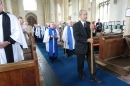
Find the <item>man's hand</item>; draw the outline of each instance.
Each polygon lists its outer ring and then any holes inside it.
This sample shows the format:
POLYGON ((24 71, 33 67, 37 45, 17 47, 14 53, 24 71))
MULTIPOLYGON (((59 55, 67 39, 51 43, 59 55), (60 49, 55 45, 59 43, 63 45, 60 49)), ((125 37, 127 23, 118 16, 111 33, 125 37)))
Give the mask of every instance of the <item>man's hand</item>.
POLYGON ((50 36, 50 38, 53 38, 55 36, 50 36))
POLYGON ((7 41, 3 42, 1 45, 0 43, 0 48, 5 48, 9 43, 10 42, 7 41))
POLYGON ((93 39, 90 38, 86 40, 88 41, 86 42, 93 43, 93 39))
POLYGON ((57 35, 56 37, 55 35, 54 38, 58 39, 57 35))
POLYGON ((94 30, 94 24, 90 24, 90 29, 94 30))

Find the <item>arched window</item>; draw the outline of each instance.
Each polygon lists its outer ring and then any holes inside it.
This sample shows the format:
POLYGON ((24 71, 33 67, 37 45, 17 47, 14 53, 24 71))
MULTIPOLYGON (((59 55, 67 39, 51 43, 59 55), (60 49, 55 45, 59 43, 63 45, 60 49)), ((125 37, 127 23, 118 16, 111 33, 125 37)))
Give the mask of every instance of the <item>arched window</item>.
POLYGON ((61 21, 61 9, 59 3, 58 5, 58 9, 57 7, 58 11, 58 20, 61 21))
POLYGON ((24 10, 31 11, 37 11, 37 1, 35 0, 23 0, 23 4, 24 10))
POLYGON ((109 14, 110 10, 109 12, 110 8, 110 0, 100 0, 99 7, 100 11, 99 9, 100 16, 100 20, 103 21, 108 21, 109 17, 109 14))

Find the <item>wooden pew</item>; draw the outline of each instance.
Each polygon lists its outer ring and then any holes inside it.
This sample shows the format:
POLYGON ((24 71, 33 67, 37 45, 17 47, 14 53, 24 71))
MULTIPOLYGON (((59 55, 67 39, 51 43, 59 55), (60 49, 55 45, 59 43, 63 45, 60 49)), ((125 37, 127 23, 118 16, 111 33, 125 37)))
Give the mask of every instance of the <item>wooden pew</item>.
POLYGON ((113 36, 105 36, 100 38, 99 45, 100 43, 99 50, 99 58, 103 60, 111 58, 122 55, 128 54, 130 52, 125 39, 121 37, 123 36, 122 35, 117 35, 113 36))
POLYGON ((128 53, 130 53, 130 49, 129 49, 126 41, 125 38, 120 37, 122 36, 118 37, 120 36, 114 37, 116 36, 112 37, 113 38, 106 36, 108 37, 101 37, 99 41, 99 55, 96 55, 96 61, 97 63, 102 65, 115 71, 123 75, 128 74, 130 74, 130 56, 128 56, 128 53))
POLYGON ((99 44, 99 40, 101 36, 96 36, 98 37, 93 37, 93 44, 99 44))
POLYGON ((38 59, 36 55, 36 47, 35 42, 33 37, 30 37, 30 45, 28 49, 24 49, 23 51, 24 51, 25 60, 20 62, 11 63, 0 65, 0 86, 40 86, 39 75, 38 60, 38 59))
POLYGON ((109 35, 111 36, 104 36, 100 38, 99 42, 100 46, 99 47, 99 58, 104 60, 110 58, 114 57, 115 56, 119 56, 119 54, 122 54, 122 50, 123 46, 122 48, 123 43, 122 45, 123 41, 123 37, 122 39, 123 35, 111 35, 113 36, 109 35), (114 50, 118 48, 119 48, 120 48, 120 51, 114 50))
POLYGON ((107 38, 107 39, 120 38, 124 36, 121 34, 117 34, 119 35, 111 35, 103 36, 99 36, 93 37, 94 43, 93 41, 94 50, 97 50, 95 51, 99 50, 99 47, 100 43, 99 42, 100 38, 104 38, 102 39, 107 38))
POLYGON ((32 56, 32 52, 35 51, 36 51, 36 47, 34 39, 31 35, 30 38, 30 43, 28 49, 23 49, 25 60, 29 60, 33 58, 31 58, 32 56))
POLYGON ((130 35, 126 35, 125 37, 127 44, 130 50, 130 35))
POLYGON ((33 53, 33 58, 34 59, 20 62, 11 63, 0 65, 0 86, 40 86, 39 77, 38 61, 35 50, 33 53))
POLYGON ((104 38, 100 38, 100 42, 98 43, 100 43, 99 50, 99 58, 104 60, 110 58, 122 55, 123 53, 123 47, 124 39, 122 38, 114 38, 110 39, 110 38, 107 39, 103 37, 104 38))
POLYGON ((93 44, 99 44, 100 37, 101 39, 103 37, 108 39, 111 38, 109 39, 114 38, 120 38, 124 36, 122 34, 118 34, 112 35, 113 34, 109 35, 111 34, 107 35, 102 35, 94 37, 93 38, 94 41, 93 44))

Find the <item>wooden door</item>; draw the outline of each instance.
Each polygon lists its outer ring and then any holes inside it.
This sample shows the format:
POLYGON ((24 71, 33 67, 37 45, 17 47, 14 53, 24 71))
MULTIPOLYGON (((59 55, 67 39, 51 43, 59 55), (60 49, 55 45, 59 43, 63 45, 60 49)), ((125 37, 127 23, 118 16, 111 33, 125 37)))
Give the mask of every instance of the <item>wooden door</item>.
POLYGON ((31 16, 30 15, 27 19, 29 26, 30 24, 33 28, 34 24, 37 24, 37 22, 35 18, 31 16))

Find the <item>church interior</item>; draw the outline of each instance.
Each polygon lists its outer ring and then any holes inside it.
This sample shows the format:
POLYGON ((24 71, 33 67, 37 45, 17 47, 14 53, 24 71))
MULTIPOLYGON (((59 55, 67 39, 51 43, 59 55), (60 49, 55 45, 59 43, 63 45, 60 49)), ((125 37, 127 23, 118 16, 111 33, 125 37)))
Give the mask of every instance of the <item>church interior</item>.
POLYGON ((28 49, 23 49, 24 57, 24 61, 4 64, 0 64, 0 86, 88 86, 126 86, 130 86, 130 0, 2 0, 4 8, 3 11, 16 16, 18 19, 21 26, 21 21, 29 27, 30 34, 28 38, 29 42, 27 41, 28 49), (89 69, 87 64, 88 60, 84 59, 84 66, 85 78, 82 80, 79 78, 77 70, 77 63, 76 54, 74 54, 70 57, 66 54, 67 50, 65 49, 66 45, 63 40, 63 31, 66 26, 69 25, 70 21, 75 25, 80 19, 79 16, 79 11, 84 8, 87 12, 87 21, 91 23, 95 26, 93 31, 97 31, 95 35, 91 36, 93 42, 91 45, 91 53, 93 52, 92 56, 96 63, 97 71, 97 77, 102 80, 102 84, 98 84, 89 80, 89 69), (44 42, 45 34, 46 27, 51 26, 52 22, 53 23, 59 34, 59 41, 57 42, 58 46, 58 58, 50 61, 50 57, 48 57, 49 53, 47 51, 47 46, 44 42), (34 28, 44 28, 39 30, 38 29, 34 30, 34 28), (97 29, 100 31, 96 30, 98 26, 102 28, 97 29))

